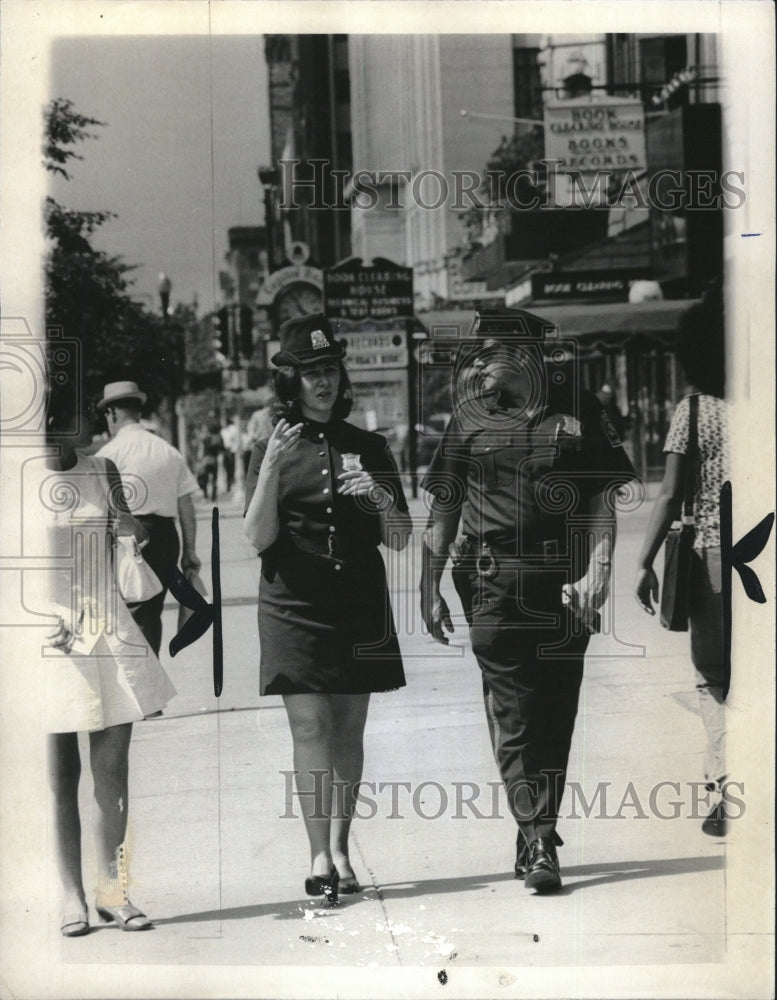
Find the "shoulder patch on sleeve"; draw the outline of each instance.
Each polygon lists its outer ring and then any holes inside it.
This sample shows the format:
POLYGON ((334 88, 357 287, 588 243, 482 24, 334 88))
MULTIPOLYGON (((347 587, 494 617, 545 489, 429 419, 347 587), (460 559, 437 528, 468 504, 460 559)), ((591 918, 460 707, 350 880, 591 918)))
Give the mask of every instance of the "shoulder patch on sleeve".
POLYGON ((603 408, 600 412, 601 425, 604 433, 612 447, 619 447, 623 444, 618 434, 604 409, 603 408))

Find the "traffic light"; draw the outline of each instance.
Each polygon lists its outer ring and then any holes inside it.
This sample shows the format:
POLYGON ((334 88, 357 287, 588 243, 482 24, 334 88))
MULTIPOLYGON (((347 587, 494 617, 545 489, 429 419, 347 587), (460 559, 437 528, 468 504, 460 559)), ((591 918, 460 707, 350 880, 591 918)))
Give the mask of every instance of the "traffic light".
POLYGON ((254 343, 253 342, 253 334, 254 316, 252 307, 248 305, 240 305, 239 333, 239 348, 240 356, 246 361, 250 360, 253 354, 254 343))
POLYGON ((214 313, 211 319, 213 338, 211 342, 214 353, 219 364, 225 363, 230 354, 230 336, 229 309, 225 306, 214 313))

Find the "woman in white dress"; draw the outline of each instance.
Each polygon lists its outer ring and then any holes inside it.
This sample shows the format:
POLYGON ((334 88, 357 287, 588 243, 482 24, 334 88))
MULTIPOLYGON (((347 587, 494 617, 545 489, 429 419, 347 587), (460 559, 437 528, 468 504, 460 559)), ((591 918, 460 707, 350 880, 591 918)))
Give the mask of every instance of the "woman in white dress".
POLYGON ((54 386, 50 394, 47 413, 48 471, 41 488, 50 554, 63 566, 48 573, 50 610, 58 618, 44 658, 50 787, 52 791, 57 859, 63 890, 61 933, 69 938, 89 933, 90 927, 82 874, 78 787, 81 771, 78 732, 88 732, 90 763, 94 786, 92 822, 96 848, 97 878, 96 910, 103 921, 114 921, 124 931, 146 930, 153 924, 128 898, 127 860, 124 843, 127 826, 128 754, 133 723, 161 710, 176 691, 116 591, 113 563, 113 531, 144 541, 145 530, 115 498, 120 481, 116 467, 106 460, 84 455, 77 448, 91 441, 91 419, 79 413, 73 389, 54 386))

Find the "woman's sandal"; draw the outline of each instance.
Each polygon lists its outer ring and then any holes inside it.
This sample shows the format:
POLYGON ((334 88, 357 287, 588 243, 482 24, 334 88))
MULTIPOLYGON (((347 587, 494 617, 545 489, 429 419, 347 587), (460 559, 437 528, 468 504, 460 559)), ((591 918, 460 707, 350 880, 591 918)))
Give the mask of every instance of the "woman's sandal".
POLYGON ((88 920, 88 912, 85 913, 67 914, 63 916, 60 929, 63 936, 68 937, 76 937, 85 935, 89 933, 91 929, 88 920))
POLYGON ((153 925, 149 918, 132 904, 128 902, 123 905, 115 907, 96 905, 96 910, 103 922, 115 922, 122 931, 134 932, 151 929, 153 925))
POLYGON ((329 906, 336 906, 338 903, 338 894, 339 874, 334 866, 328 876, 314 876, 308 877, 305 881, 305 890, 308 895, 313 896, 324 896, 329 906))

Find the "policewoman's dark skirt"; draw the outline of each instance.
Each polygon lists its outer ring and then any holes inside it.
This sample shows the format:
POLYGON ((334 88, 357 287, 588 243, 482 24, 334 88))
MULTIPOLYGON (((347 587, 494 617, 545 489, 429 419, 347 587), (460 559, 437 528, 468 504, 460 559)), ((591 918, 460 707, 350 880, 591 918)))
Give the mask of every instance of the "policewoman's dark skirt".
POLYGON ((258 619, 261 642, 260 687, 261 695, 304 693, 355 694, 395 690, 406 684, 386 580, 384 563, 377 548, 370 546, 357 547, 340 560, 302 550, 289 539, 281 537, 264 555, 259 595, 258 619))

